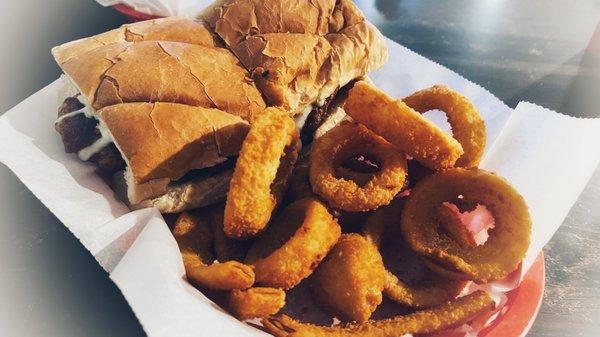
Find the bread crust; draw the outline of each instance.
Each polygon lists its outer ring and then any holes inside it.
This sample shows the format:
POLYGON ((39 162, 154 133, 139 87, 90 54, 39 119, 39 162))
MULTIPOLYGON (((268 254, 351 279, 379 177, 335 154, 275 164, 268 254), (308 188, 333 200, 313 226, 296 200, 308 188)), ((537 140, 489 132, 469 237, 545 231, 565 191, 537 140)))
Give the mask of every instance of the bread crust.
POLYGON ((109 130, 117 147, 128 164, 136 184, 144 183, 154 179, 165 178, 175 181, 191 170, 206 167, 206 163, 217 163, 224 158, 237 154, 249 128, 249 124, 239 117, 216 109, 210 109, 172 103, 126 103, 107 107, 97 111, 100 120, 109 130))
POLYGON ((175 212, 216 202, 227 190, 230 173, 217 174, 213 180, 206 177, 190 181, 176 181, 190 170, 205 167, 220 158, 237 154, 250 121, 266 107, 265 97, 270 105, 280 106, 294 114, 308 106, 322 101, 347 83, 382 65, 388 57, 385 40, 350 0, 219 0, 202 14, 208 23, 175 17, 130 24, 102 34, 67 43, 54 48, 52 52, 58 64, 81 92, 82 99, 99 112, 95 113, 109 129, 132 174, 132 183, 149 186, 149 198, 131 201, 132 207, 155 206, 163 212, 175 212))
POLYGON ((76 40, 57 46, 52 49, 52 53, 59 65, 67 61, 75 56, 112 43, 125 42, 156 41, 165 41, 180 42, 212 47, 223 47, 222 43, 208 27, 205 23, 181 17, 168 17, 123 25, 120 27, 101 34, 76 40))
POLYGON ((201 15, 237 56, 251 74, 269 105, 281 106, 297 114, 307 105, 320 103, 350 81, 378 68, 387 60, 387 48, 384 38, 374 26, 367 22, 357 7, 349 0, 302 1, 286 0, 220 0, 207 9, 201 15))
POLYGON ((106 45, 73 57, 61 65, 63 71, 76 85, 94 109, 98 109, 115 104, 133 102, 173 102, 208 108, 217 108, 239 116, 246 120, 250 120, 252 115, 264 109, 265 104, 260 93, 250 79, 247 71, 240 65, 234 55, 225 49, 202 46, 176 42, 160 41, 144 41, 139 43, 123 42, 106 45))

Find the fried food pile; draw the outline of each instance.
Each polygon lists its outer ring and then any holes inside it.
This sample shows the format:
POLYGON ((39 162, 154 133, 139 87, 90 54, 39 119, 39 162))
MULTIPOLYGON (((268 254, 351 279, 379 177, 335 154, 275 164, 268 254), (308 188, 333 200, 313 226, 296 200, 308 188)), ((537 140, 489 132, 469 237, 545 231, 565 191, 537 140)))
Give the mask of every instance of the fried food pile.
POLYGON ((470 293, 463 292, 470 281, 481 284, 504 278, 517 269, 529 246, 531 221, 525 200, 507 181, 493 173, 478 168, 486 143, 485 125, 474 105, 465 97, 447 87, 438 85, 417 92, 401 100, 392 98, 367 81, 358 81, 349 92, 342 109, 348 116, 310 144, 300 144, 299 135, 287 111, 276 107, 268 108, 252 122, 236 163, 226 202, 220 205, 181 214, 175 222, 173 232, 181 250, 188 280, 207 294, 217 292, 227 299, 221 304, 239 319, 260 318, 264 330, 276 336, 347 336, 386 337, 437 332, 466 323, 494 309, 495 305, 490 295, 481 290, 470 293), (319 325, 286 315, 286 295, 300 285, 306 285, 319 308, 343 323, 319 325), (453 134, 447 134, 421 114, 434 109, 445 111, 453 134), (384 299, 400 309, 395 315, 372 319, 384 299), (479 218, 490 220, 484 225, 464 222, 479 218), (468 216, 476 212, 489 212, 484 216, 468 216))

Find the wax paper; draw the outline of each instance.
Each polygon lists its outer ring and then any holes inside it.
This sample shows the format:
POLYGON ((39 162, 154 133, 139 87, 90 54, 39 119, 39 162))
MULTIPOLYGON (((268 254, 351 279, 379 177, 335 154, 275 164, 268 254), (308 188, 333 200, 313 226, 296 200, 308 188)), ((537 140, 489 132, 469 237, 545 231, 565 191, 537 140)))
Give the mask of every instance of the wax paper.
MULTIPOLYGON (((59 136, 53 128, 53 122, 56 117, 58 80, 33 95, 0 117, 0 161, 9 167, 23 182, 65 225, 91 252, 121 290, 149 336, 258 336, 264 333, 234 319, 186 282, 177 246, 162 216, 153 208, 131 212, 121 203, 91 165, 80 161, 76 156, 65 153, 59 136)), ((384 67, 369 75, 376 84, 395 97, 402 97, 416 90, 440 83, 448 85, 471 99, 485 120, 488 131, 488 146, 482 166, 510 180, 523 195, 528 203, 533 221, 532 243, 522 267, 515 277, 488 286, 490 290, 499 292, 514 288, 542 248, 556 231, 585 186, 600 161, 600 119, 579 119, 563 115, 529 103, 522 103, 512 110, 486 90, 443 67, 389 40, 390 59, 384 67)), ((441 113, 432 113, 429 117, 442 123, 441 113)))

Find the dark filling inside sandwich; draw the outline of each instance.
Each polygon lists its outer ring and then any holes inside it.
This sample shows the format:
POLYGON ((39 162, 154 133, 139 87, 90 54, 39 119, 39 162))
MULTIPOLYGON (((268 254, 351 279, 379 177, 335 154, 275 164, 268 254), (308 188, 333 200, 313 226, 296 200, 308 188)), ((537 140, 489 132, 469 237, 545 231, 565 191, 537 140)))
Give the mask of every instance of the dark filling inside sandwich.
POLYGON ((323 125, 335 110, 336 108, 341 106, 346 98, 350 89, 351 89, 356 81, 356 79, 335 91, 332 95, 328 97, 322 105, 315 105, 309 114, 300 132, 301 140, 304 145, 311 143, 317 130, 323 125))
MULTIPOLYGON (((118 149, 110 138, 103 134, 99 121, 89 109, 79 98, 79 93, 65 99, 58 110, 58 117, 55 123, 55 128, 61 136, 67 153, 77 153, 81 160, 94 162, 104 175, 112 177, 112 188, 116 191, 119 198, 128 203, 134 208, 139 206, 148 207, 166 202, 169 206, 160 206, 161 210, 170 209, 174 211, 181 211, 184 206, 179 207, 173 200, 177 200, 180 195, 185 195, 186 200, 181 202, 182 206, 191 198, 195 198, 198 207, 205 206, 209 203, 221 201, 226 193, 227 182, 235 165, 235 157, 223 158, 223 162, 217 163, 213 166, 192 170, 176 181, 147 185, 141 185, 133 194, 127 179, 127 165, 118 149), (132 194, 142 198, 132 199, 132 194), (212 188, 215 192, 203 192, 212 188)), ((330 116, 335 109, 340 106, 352 85, 352 82, 337 91, 320 105, 313 105, 301 130, 302 143, 306 145, 313 141, 316 131, 325 124, 330 124, 327 129, 332 127, 340 121, 331 121, 330 116)))
MULTIPOLYGON (((60 135, 64 144, 66 153, 79 153, 83 150, 89 148, 102 137, 98 127, 99 122, 96 118, 89 117, 84 113, 85 105, 76 97, 67 97, 58 110, 58 118, 55 124, 55 128, 60 135)), ((126 165, 121 155, 113 142, 99 149, 87 160, 96 164, 104 173, 111 174, 124 169, 126 165)))

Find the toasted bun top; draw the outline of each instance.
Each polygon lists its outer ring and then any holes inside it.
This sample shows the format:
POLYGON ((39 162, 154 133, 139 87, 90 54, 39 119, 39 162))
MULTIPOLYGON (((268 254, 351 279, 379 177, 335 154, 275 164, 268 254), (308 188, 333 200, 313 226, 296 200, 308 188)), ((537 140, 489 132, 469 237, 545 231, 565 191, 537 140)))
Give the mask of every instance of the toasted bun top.
POLYGON ((192 169, 206 167, 208 163, 218 163, 221 159, 238 153, 249 127, 248 123, 238 117, 216 109, 210 109, 172 103, 127 103, 106 107, 98 111, 99 118, 110 132, 115 143, 129 166, 136 184, 144 183, 154 179, 167 178, 175 181, 192 169))
POLYGON ((292 0, 219 0, 204 12, 202 16, 233 51, 249 71, 270 105, 280 106, 297 113, 307 105, 323 101, 341 87, 354 79, 362 76, 382 65, 387 59, 387 47, 384 39, 377 29, 367 21, 351 0, 296 1, 292 0))
POLYGON ((65 74, 69 76, 93 108, 98 109, 115 104, 131 102, 170 102, 210 108, 217 108, 241 117, 246 120, 250 120, 252 115, 264 109, 265 104, 260 93, 250 79, 248 73, 238 62, 234 55, 226 49, 202 46, 183 43, 162 41, 145 41, 137 43, 125 42, 109 44, 75 56, 61 65, 65 74))
POLYGON ((242 42, 247 36, 274 33, 294 33, 311 34, 323 36, 333 33, 337 33, 349 26, 364 21, 364 16, 351 0, 322 0, 318 1, 312 0, 301 1, 293 0, 218 0, 202 12, 200 17, 211 25, 228 46, 234 46, 242 42))
POLYGON ((159 41, 168 41, 188 43, 197 45, 217 47, 222 46, 221 43, 204 23, 180 17, 170 17, 158 19, 138 22, 124 25, 118 28, 98 35, 77 40, 63 44, 52 49, 52 53, 59 65, 67 61, 71 58, 77 55, 111 43, 122 42, 159 41))

